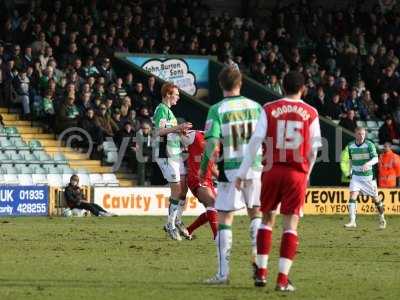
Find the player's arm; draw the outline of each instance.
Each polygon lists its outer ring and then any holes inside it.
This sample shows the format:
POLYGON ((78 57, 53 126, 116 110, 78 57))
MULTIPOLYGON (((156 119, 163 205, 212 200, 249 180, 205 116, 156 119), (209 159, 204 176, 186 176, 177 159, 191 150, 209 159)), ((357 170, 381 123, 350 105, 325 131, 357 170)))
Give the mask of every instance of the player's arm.
POLYGON ((365 171, 368 170, 368 169, 379 162, 378 157, 375 145, 369 141, 368 146, 371 159, 364 164, 362 168, 364 172, 365 171))
POLYGON ((318 115, 313 121, 310 126, 309 131, 310 129, 310 141, 311 147, 309 157, 309 170, 307 176, 308 180, 309 178, 315 163, 317 156, 318 152, 318 148, 322 147, 321 136, 319 119, 318 115))
POLYGON ((219 146, 221 134, 221 125, 219 116, 216 108, 214 106, 209 109, 206 123, 205 134, 206 143, 204 153, 201 160, 199 174, 200 180, 203 180, 208 168, 215 160, 215 154, 219 146))
POLYGON ((342 151, 341 156, 340 167, 342 172, 346 177, 350 177, 351 173, 350 161, 348 145, 346 148, 342 151))
POLYGON ((240 190, 242 183, 242 181, 245 177, 250 167, 252 166, 253 162, 257 155, 257 153, 262 144, 262 143, 266 136, 267 130, 267 118, 266 114, 264 110, 262 110, 254 132, 250 140, 244 156, 244 158, 237 173, 235 181, 235 187, 240 190))
POLYGON ((158 110, 157 110, 153 120, 154 121, 155 129, 155 135, 158 136, 165 136, 171 133, 181 133, 188 129, 192 127, 192 123, 186 122, 181 124, 170 128, 166 128, 167 120, 168 116, 166 111, 162 109, 158 110))

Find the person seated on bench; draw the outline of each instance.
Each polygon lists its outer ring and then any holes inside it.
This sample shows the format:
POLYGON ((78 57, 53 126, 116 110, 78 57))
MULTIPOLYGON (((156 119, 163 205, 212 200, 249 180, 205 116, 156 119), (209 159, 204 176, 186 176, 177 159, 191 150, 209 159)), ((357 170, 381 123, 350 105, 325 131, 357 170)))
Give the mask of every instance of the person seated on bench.
POLYGON ((69 185, 65 188, 64 195, 65 200, 67 204, 70 209, 82 209, 90 211, 93 215, 98 216, 114 216, 114 214, 108 212, 100 206, 94 203, 91 203, 86 200, 79 185, 79 177, 76 175, 72 175, 70 179, 69 185))

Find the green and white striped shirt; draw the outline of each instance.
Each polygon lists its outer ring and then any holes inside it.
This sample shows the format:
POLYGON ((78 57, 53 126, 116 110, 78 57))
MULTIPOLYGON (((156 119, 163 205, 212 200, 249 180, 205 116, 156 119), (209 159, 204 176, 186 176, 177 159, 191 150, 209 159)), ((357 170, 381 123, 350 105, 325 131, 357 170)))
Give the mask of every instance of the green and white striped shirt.
MULTIPOLYGON (((221 149, 223 161, 218 164, 220 175, 220 181, 233 181, 240 166, 247 149, 249 141, 256 127, 257 122, 261 113, 262 109, 261 105, 254 101, 242 96, 235 96, 226 98, 211 107, 208 113, 205 131, 205 139, 214 138, 220 139, 222 149, 221 149)), ((260 148, 251 168, 247 174, 246 179, 257 178, 261 169, 261 162, 262 152, 260 148)))
MULTIPOLYGON (((174 157, 177 158, 181 155, 180 139, 179 135, 175 133, 170 133, 165 137, 160 137, 156 140, 159 142, 158 147, 158 154, 156 150, 156 156, 160 158, 170 158, 174 157)), ((174 115, 170 108, 164 103, 160 103, 156 108, 154 113, 153 120, 156 129, 166 128, 170 128, 174 127, 178 125, 177 120, 174 115)))
POLYGON ((368 169, 365 171, 362 170, 363 165, 373 159, 377 162, 378 154, 374 143, 366 139, 361 145, 357 145, 355 141, 349 143, 348 145, 349 157, 351 161, 351 170, 352 178, 354 178, 367 181, 367 180, 371 180, 375 179, 375 174, 373 168, 373 163, 369 164, 368 169))

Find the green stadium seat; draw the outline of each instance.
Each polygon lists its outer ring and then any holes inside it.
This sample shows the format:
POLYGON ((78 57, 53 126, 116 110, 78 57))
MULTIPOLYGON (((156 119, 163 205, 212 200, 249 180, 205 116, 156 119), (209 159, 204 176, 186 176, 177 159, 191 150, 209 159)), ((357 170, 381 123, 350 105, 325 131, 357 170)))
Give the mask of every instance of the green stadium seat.
POLYGON ((22 139, 17 138, 12 141, 16 149, 16 150, 20 151, 27 150, 31 149, 29 147, 22 139))
POLYGON ((29 142, 29 146, 31 150, 32 151, 36 151, 43 150, 43 147, 39 140, 32 140, 29 142))
POLYGON ((112 141, 107 141, 103 142, 103 151, 106 152, 112 151, 114 152, 118 151, 118 149, 115 143, 111 140, 112 141))
POLYGON ((108 164, 112 164, 118 161, 118 152, 112 151, 107 151, 109 152, 104 152, 104 162, 108 164))
POLYGON ((0 137, 7 137, 7 133, 5 129, 5 127, 0 126, 0 137))
POLYGON ((60 174, 56 174, 52 173, 54 174, 47 174, 47 177, 48 185, 54 187, 62 187, 63 185, 62 175, 60 174))
POLYGON ((66 165, 68 164, 68 160, 63 153, 55 153, 53 158, 55 162, 56 165, 66 165))
POLYGON ((11 159, 12 163, 17 164, 25 164, 25 162, 24 157, 20 154, 15 152, 10 155, 10 161, 11 159))
POLYGON ((357 122, 357 126, 362 127, 366 127, 366 123, 363 121, 357 121, 356 124, 357 122))
POLYGON ((9 156, 5 153, 1 153, 0 151, 0 164, 7 164, 11 163, 9 156))
POLYGON ((377 122, 373 121, 368 121, 366 122, 367 128, 372 129, 378 128, 377 122))
POLYGON ((44 167, 46 170, 48 174, 62 174, 62 170, 61 168, 50 165, 48 165, 44 167))
POLYGON ((4 174, 4 178, 5 184, 12 185, 18 185, 19 183, 18 174, 16 173, 6 173, 8 174, 4 174))
POLYGON ((107 186, 119 186, 119 182, 115 174, 113 173, 106 173, 102 175, 104 184, 107 186))
POLYGON ((33 173, 33 169, 31 167, 22 165, 22 166, 17 167, 19 173, 24 174, 31 174, 33 173))
POLYGON ((12 166, 6 166, 5 168, 4 166, 5 172, 5 174, 18 174, 18 169, 16 167, 12 166))
POLYGON ((0 149, 3 151, 11 150, 15 150, 16 149, 15 145, 10 141, 12 140, 4 139, 0 141, 0 149))
POLYGON ((64 165, 61 165, 58 167, 62 169, 62 173, 65 174, 73 174, 76 172, 68 166, 64 165))
POLYGON ((47 175, 44 173, 34 173, 33 175, 32 173, 32 178, 33 184, 38 185, 44 185, 48 184, 47 175))
POLYGON ((35 155, 29 152, 25 152, 21 154, 24 156, 24 161, 25 159, 26 164, 39 164, 40 162, 35 155))
POLYGON ((34 153, 35 157, 36 156, 37 161, 41 164, 54 164, 54 162, 50 156, 50 155, 43 151, 39 151, 34 153))
POLYGON ((383 126, 384 122, 385 121, 377 121, 377 124, 379 128, 383 126))
POLYGON ((5 132, 6 130, 7 136, 7 137, 11 138, 12 137, 20 137, 20 135, 16 127, 6 127, 5 132))
POLYGON ((39 165, 30 165, 33 169, 33 174, 47 174, 47 173, 46 169, 45 169, 39 165))
POLYGON ((332 120, 332 122, 336 124, 337 126, 340 121, 341 120, 332 120))

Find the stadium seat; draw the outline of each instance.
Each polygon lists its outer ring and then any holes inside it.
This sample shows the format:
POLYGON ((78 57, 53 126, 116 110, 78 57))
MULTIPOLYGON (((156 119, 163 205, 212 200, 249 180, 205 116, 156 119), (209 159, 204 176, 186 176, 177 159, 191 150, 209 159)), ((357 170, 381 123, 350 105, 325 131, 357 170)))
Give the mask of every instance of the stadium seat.
POLYGON ((20 151, 20 154, 22 154, 27 165, 28 164, 38 164, 39 162, 39 161, 35 155, 29 152, 25 152, 21 153, 20 151))
POLYGON ((55 165, 66 165, 68 164, 68 160, 63 153, 55 153, 53 158, 55 162, 55 165))
POLYGON ((35 174, 47 174, 47 173, 46 169, 45 169, 39 165, 35 164, 31 164, 33 165, 29 165, 32 167, 34 175, 35 174))
POLYGON ((10 160, 15 164, 24 164, 26 163, 23 156, 20 154, 15 152, 10 155, 10 160))
POLYGON ((36 174, 32 174, 32 178, 33 184, 42 185, 48 184, 48 182, 46 174, 40 174, 34 173, 36 174))
POLYGON ((0 185, 1 185, 5 184, 5 180, 4 175, 3 173, 0 173, 0 185))
POLYGON ((332 120, 332 122, 336 124, 337 126, 340 121, 341 120, 332 120))
POLYGON ((361 127, 365 127, 366 125, 367 124, 363 121, 357 121, 357 126, 361 127))
POLYGON ((108 164, 112 164, 118 161, 118 152, 112 151, 107 151, 109 152, 104 152, 104 162, 108 164))
POLYGON ((31 150, 32 151, 40 151, 44 149, 39 140, 32 140, 29 142, 29 146, 31 150))
POLYGON ((16 150, 19 151, 29 150, 30 149, 29 147, 22 139, 18 138, 14 138, 13 140, 12 138, 12 143, 13 143, 16 150))
POLYGON ((112 152, 118 151, 118 149, 115 143, 113 143, 115 142, 111 140, 107 141, 109 140, 103 142, 103 151, 105 152, 114 151, 112 152))
POLYGON ((0 126, 0 137, 7 137, 7 133, 5 129, 5 127, 0 126))
POLYGON ((50 165, 46 165, 48 166, 45 166, 45 168, 48 174, 62 174, 62 170, 61 168, 50 165))
POLYGON ((5 170, 5 174, 18 174, 18 170, 17 168, 13 166, 8 165, 2 168, 6 169, 5 170))
POLYGON ((71 175, 75 173, 75 171, 68 166, 64 165, 62 165, 58 167, 61 169, 61 170, 63 174, 71 174, 71 175))
POLYGON ((0 152, 0 164, 9 164, 11 163, 10 158, 8 155, 9 154, 3 153, 0 152))
POLYGON ((17 173, 12 174, 8 173, 6 174, 4 174, 4 178, 5 184, 14 185, 18 185, 19 183, 19 181, 17 173))
POLYGON ((41 165, 42 164, 54 164, 54 162, 50 156, 50 155, 43 151, 37 151, 39 152, 35 152, 34 154, 41 165))
POLYGON ((31 174, 33 173, 33 169, 31 167, 22 165, 23 166, 21 166, 17 168, 19 173, 22 174, 31 174))
POLYGON ((374 121, 367 121, 366 124, 369 129, 374 129, 378 128, 378 126, 376 122, 374 121))
POLYGON ((7 135, 8 138, 15 137, 20 137, 20 135, 16 127, 6 127, 5 131, 7 135))
POLYGON ((379 128, 382 126, 383 126, 384 122, 385 121, 377 121, 377 124, 379 128))
POLYGON ((32 175, 30 174, 19 174, 17 175, 18 179, 20 185, 32 185, 33 183, 32 175))
POLYGON ((102 175, 97 173, 93 173, 95 174, 89 174, 90 181, 90 185, 93 186, 102 186, 106 185, 104 184, 102 175))
POLYGON ((8 139, 4 139, 0 141, 0 147, 2 151, 14 150, 16 149, 15 145, 11 142, 12 141, 8 139))
POLYGON ((106 173, 102 175, 104 184, 107 186, 119 186, 119 182, 115 174, 113 173, 106 173))

